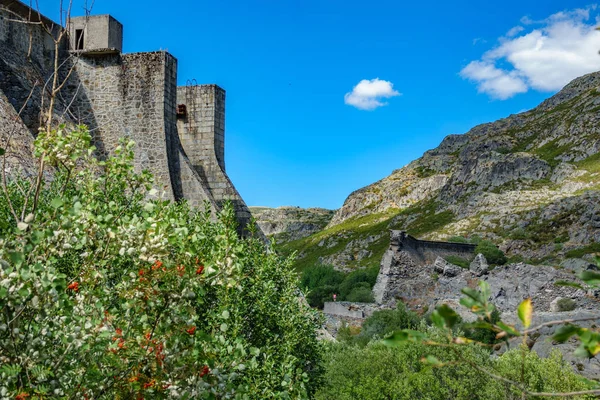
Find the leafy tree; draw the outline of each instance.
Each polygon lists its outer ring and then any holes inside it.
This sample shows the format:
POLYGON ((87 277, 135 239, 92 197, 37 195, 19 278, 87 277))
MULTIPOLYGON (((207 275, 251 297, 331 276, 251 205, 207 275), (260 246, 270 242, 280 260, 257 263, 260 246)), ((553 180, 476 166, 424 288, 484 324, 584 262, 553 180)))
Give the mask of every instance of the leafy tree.
POLYGON ((0 200, 0 218, 7 222, 0 227, 0 398, 90 398, 99 399, 162 398, 308 398, 315 389, 320 375, 320 346, 315 337, 321 319, 298 297, 298 280, 289 261, 267 252, 259 239, 240 239, 236 233, 233 208, 228 205, 215 221, 210 212, 192 209, 185 203, 162 201, 153 186, 151 174, 133 170, 133 142, 122 142, 113 155, 104 161, 95 160, 86 127, 70 130, 64 127, 41 132, 36 141, 36 154, 55 169, 52 181, 38 190, 24 178, 5 182, 0 200))
POLYGON ((355 302, 370 303, 374 302, 374 299, 371 286, 366 282, 362 282, 358 284, 358 286, 353 288, 352 290, 345 298, 346 301, 355 302))
POLYGON ((421 318, 415 313, 407 309, 403 302, 398 302, 396 310, 386 310, 376 311, 363 322, 361 331, 356 335, 351 335, 348 328, 342 330, 342 339, 347 343, 352 343, 364 346, 374 339, 379 339, 397 330, 406 329, 417 329, 421 322, 421 318))
POLYGON ((318 265, 304 269, 301 278, 300 287, 307 292, 306 299, 312 307, 323 308, 324 302, 333 300, 333 294, 337 294, 337 300, 341 301, 343 300, 355 302, 374 302, 371 290, 376 281, 379 270, 377 267, 353 271, 347 274, 337 271, 331 266, 324 266, 318 265))
POLYGON ((376 281, 379 271, 379 267, 373 268, 356 270, 349 273, 344 279, 339 286, 340 294, 343 299, 346 299, 347 297, 354 289, 359 288, 367 287, 372 288, 376 281))

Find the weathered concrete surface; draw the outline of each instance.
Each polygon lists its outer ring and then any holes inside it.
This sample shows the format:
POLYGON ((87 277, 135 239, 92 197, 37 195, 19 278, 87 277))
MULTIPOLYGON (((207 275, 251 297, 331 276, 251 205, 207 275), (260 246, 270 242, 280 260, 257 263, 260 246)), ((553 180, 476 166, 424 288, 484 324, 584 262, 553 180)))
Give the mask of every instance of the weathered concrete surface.
MULTIPOLYGON (((148 170, 154 175, 156 185, 168 200, 187 200, 194 208, 208 205, 214 213, 221 209, 226 200, 234 204, 241 234, 250 220, 250 213, 241 197, 225 172, 224 147, 225 91, 215 85, 199 85, 188 88, 193 92, 193 101, 189 105, 190 113, 178 128, 176 108, 178 104, 177 75, 177 60, 167 52, 120 54, 123 26, 110 15, 72 18, 71 35, 59 45, 60 77, 70 77, 57 99, 54 112, 56 122, 88 125, 101 158, 113 152, 121 137, 136 141, 134 165, 138 171, 148 170), (73 52, 75 35, 83 33, 83 50, 73 52)), ((40 25, 30 25, 12 21, 20 16, 26 20, 31 10, 22 3, 12 0, 0 0, 0 5, 10 8, 10 12, 0 10, 0 91, 3 95, 0 99, 3 109, 7 100, 13 110, 21 110, 18 123, 7 122, 7 118, 0 118, 0 140, 16 125, 19 136, 12 135, 24 146, 19 151, 9 154, 10 168, 32 163, 33 158, 28 149, 41 123, 40 112, 48 100, 46 94, 40 89, 53 73, 54 46, 52 39, 40 25), (29 136, 23 137, 23 125, 29 129, 29 136)), ((43 22, 55 26, 54 36, 63 28, 42 16, 43 22)))
POLYGON ((349 302, 325 302, 323 311, 325 314, 336 315, 340 317, 354 318, 359 319, 364 319, 365 315, 364 311, 360 308, 349 302))
POLYGON ((69 44, 71 50, 81 50, 85 52, 103 51, 114 50, 117 52, 122 52, 123 34, 123 25, 110 15, 91 15, 93 16, 71 18, 69 26, 69 44))
POLYGON ((374 300, 378 303, 386 303, 393 299, 399 290, 412 292, 414 290, 419 291, 419 286, 412 288, 405 286, 406 278, 423 272, 426 265, 431 269, 431 277, 434 273, 449 277, 460 275, 463 271, 460 267, 447 263, 444 258, 450 256, 456 256, 470 259, 476 246, 469 244, 444 242, 424 241, 419 240, 401 231, 393 230, 390 233, 390 248, 385 252, 380 265, 380 271, 373 289, 374 300))
POLYGON ((468 258, 472 257, 476 246, 472 244, 421 240, 417 239, 403 231, 393 230, 390 233, 391 238, 390 243, 390 248, 396 251, 405 251, 409 253, 416 263, 421 264, 431 264, 439 257, 455 256, 468 258))

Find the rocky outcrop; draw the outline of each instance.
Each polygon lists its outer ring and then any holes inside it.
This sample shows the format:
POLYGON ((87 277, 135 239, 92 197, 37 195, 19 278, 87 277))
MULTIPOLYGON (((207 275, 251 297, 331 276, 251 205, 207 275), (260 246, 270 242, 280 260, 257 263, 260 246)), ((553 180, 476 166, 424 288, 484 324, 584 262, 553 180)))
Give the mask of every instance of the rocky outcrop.
POLYGON ((486 273, 490 270, 490 266, 489 266, 487 261, 483 255, 478 253, 474 260, 470 263, 469 270, 474 274, 479 277, 486 273))
MULTIPOLYGON (((563 259, 577 257, 594 252, 594 244, 600 241, 600 71, 577 78, 558 93, 532 110, 475 127, 463 135, 449 135, 434 149, 425 152, 423 156, 381 180, 351 193, 320 236, 329 236, 329 240, 344 241, 343 236, 355 238, 358 231, 367 231, 372 236, 389 229, 399 229, 426 239, 444 240, 454 236, 478 236, 494 241, 508 256, 520 257, 524 260, 558 265, 563 259)), ((341 255, 345 250, 341 246, 323 258, 331 262, 343 262, 346 269, 360 267, 362 263, 341 255)), ((374 260, 384 255, 385 247, 366 244, 374 260)), ((308 241, 301 254, 310 255, 315 244, 308 241)), ((353 247, 354 254, 361 249, 353 247)))
MULTIPOLYGON (((378 306, 382 308, 392 308, 398 300, 415 310, 430 310, 441 304, 448 304, 456 310, 464 321, 472 321, 476 316, 460 304, 461 289, 465 287, 475 288, 479 280, 487 281, 491 290, 490 300, 501 313, 502 320, 513 325, 520 325, 515 311, 524 298, 532 298, 534 310, 533 325, 545 322, 572 318, 591 317, 596 319, 582 324, 587 327, 595 327, 600 321, 600 291, 591 290, 587 291, 569 286, 556 285, 560 281, 577 281, 571 270, 517 263, 491 268, 483 256, 479 253, 472 262, 469 269, 464 269, 454 265, 439 257, 432 264, 420 264, 413 259, 408 251, 394 249, 391 245, 382 259, 381 267, 373 293, 378 306)), ((554 343, 551 338, 557 326, 543 328, 528 338, 528 345, 542 356, 547 357, 553 349, 558 349, 577 371, 590 378, 597 377, 600 372, 600 361, 596 359, 583 361, 572 354, 578 344, 573 340, 563 344, 554 343)), ((512 344, 518 347, 519 343, 516 338, 512 344)), ((500 348, 500 353, 506 349, 500 348)))
POLYGON ((261 229, 268 237, 274 237, 277 243, 296 240, 310 235, 323 229, 330 221, 335 211, 321 208, 313 208, 303 209, 299 207, 280 207, 276 208, 260 207, 250 207, 250 211, 261 229))

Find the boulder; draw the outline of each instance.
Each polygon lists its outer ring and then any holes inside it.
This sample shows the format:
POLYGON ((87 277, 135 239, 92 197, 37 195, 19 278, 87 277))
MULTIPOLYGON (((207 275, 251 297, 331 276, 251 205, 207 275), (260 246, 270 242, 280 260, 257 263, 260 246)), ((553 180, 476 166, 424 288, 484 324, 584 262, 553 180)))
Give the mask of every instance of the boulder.
POLYGON ((570 258, 562 261, 560 265, 565 269, 578 273, 585 270, 596 270, 599 268, 595 264, 580 258, 570 258))
POLYGON ((454 277, 458 275, 462 272, 462 268, 448 262, 441 257, 437 257, 434 263, 434 271, 443 275, 447 277, 454 277))
POLYGON ((480 276, 488 272, 490 269, 489 265, 485 257, 480 252, 471 263, 469 269, 469 270, 477 276, 480 276))
POLYGON ((564 298, 560 297, 556 297, 550 304, 549 308, 549 312, 561 312, 558 302, 564 298))

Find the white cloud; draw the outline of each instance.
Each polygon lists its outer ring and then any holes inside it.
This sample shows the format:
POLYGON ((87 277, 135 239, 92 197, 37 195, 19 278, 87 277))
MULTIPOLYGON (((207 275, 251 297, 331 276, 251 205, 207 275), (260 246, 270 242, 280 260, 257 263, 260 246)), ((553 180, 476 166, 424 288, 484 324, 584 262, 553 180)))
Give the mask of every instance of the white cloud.
POLYGON ((526 16, 521 19, 522 24, 527 25, 530 29, 519 26, 512 28, 504 37, 500 38, 498 46, 484 53, 480 59, 471 62, 461 70, 459 75, 476 83, 479 92, 485 93, 496 99, 507 99, 517 94, 526 92, 530 89, 541 91, 557 91, 573 79, 584 74, 600 70, 600 31, 595 30, 597 16, 592 18, 591 14, 597 9, 593 6, 588 8, 559 12, 541 21, 535 21, 526 16), (531 26, 537 26, 534 30, 531 26))
POLYGON ((376 78, 369 80, 363 79, 355 86, 352 91, 345 94, 344 98, 345 104, 350 105, 362 110, 372 110, 388 104, 382 100, 401 95, 398 91, 394 90, 391 82, 376 78))
POLYGON ((505 36, 508 38, 514 37, 515 36, 519 33, 526 29, 521 26, 515 26, 508 31, 505 36))

